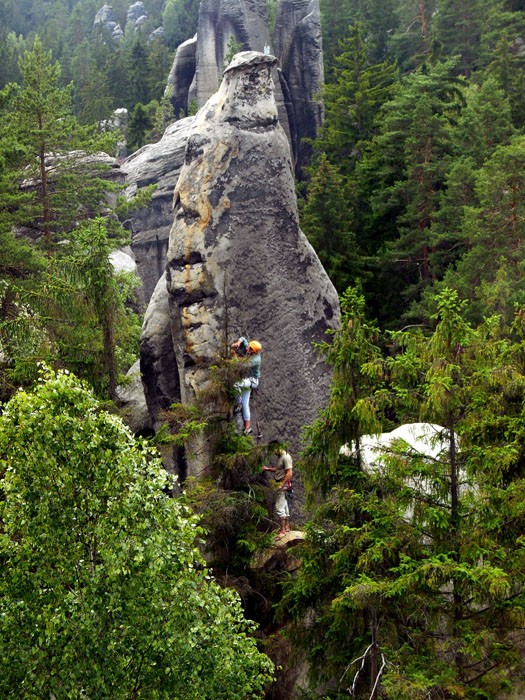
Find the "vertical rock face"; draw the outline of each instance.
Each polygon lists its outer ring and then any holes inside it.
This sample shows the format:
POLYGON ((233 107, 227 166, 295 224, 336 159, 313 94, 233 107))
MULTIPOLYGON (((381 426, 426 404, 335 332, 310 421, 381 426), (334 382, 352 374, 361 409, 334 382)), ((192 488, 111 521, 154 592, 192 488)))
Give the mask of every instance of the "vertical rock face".
MULTIPOLYGON (((278 121, 272 78, 276 58, 255 51, 238 54, 227 69, 220 89, 197 114, 188 138, 185 160, 175 191, 175 218, 171 232, 167 257, 166 286, 173 353, 179 376, 178 392, 183 402, 189 402, 207 381, 209 364, 215 362, 223 347, 241 334, 258 339, 263 345, 261 382, 257 405, 257 416, 265 438, 286 440, 294 449, 299 443, 301 426, 312 421, 328 395, 329 373, 311 344, 324 339, 326 329, 338 325, 339 311, 337 294, 304 234, 299 229, 293 169, 286 135, 278 121)), ((148 348, 160 348, 164 340, 152 339, 146 323, 142 340, 144 372, 153 362, 147 357, 148 348)), ((158 379, 149 374, 144 375, 153 412, 158 379)), ((155 293, 156 304, 163 308, 163 290, 160 286, 155 293)), ((189 459, 189 473, 197 473, 202 465, 189 459)))
POLYGON ((168 84, 176 109, 195 98, 199 107, 217 90, 232 41, 246 49, 262 52, 271 48, 278 61, 274 78, 279 118, 290 142, 294 164, 298 170, 308 161, 309 149, 304 140, 316 137, 323 117, 319 94, 324 81, 319 0, 278 0, 273 46, 270 34, 266 0, 200 0, 198 26, 194 58, 195 62, 193 81, 189 81, 189 47, 182 44, 177 52, 168 84))
POLYGON ((196 65, 196 59, 197 37, 195 36, 178 46, 175 59, 171 68, 166 89, 166 94, 170 97, 174 112, 177 118, 183 116, 189 112, 190 103, 193 97, 190 93, 190 89, 194 80, 196 65))
POLYGON ((134 196, 138 189, 151 185, 157 185, 148 207, 133 213, 130 222, 132 230, 132 247, 143 288, 143 300, 147 303, 165 269, 169 234, 173 219, 173 193, 184 159, 186 143, 193 119, 189 117, 169 125, 160 142, 145 146, 130 156, 121 167, 126 179, 126 193, 128 197, 134 196))
POLYGON ((306 139, 316 136, 323 120, 323 107, 320 94, 324 79, 322 52, 321 20, 318 0, 282 0, 278 3, 274 44, 275 55, 279 56, 292 108, 287 110, 291 126, 291 132, 298 136, 294 145, 298 173, 300 176, 301 166, 310 162, 311 147, 306 139))
POLYGON ((210 96, 215 93, 221 80, 228 49, 228 42, 232 39, 237 43, 242 44, 244 48, 262 52, 265 45, 269 45, 268 23, 266 1, 248 0, 200 0, 197 36, 196 94, 199 106, 203 105, 210 96))
MULTIPOLYGON (((315 138, 322 121, 322 108, 318 98, 323 80, 323 71, 319 0, 280 0, 277 7, 277 20, 275 30, 275 53, 279 59, 271 69, 279 121, 288 138, 296 174, 300 176, 303 163, 309 161, 308 139, 315 138)), ((196 102, 201 108, 218 87, 232 40, 246 48, 263 52, 272 44, 268 29, 267 0, 201 0, 197 35, 178 47, 166 89, 178 117, 187 113, 191 102, 196 102)), ((172 194, 175 182, 182 165, 188 127, 186 118, 169 127, 159 143, 146 146, 128 158, 122 167, 127 179, 129 195, 144 184, 156 183, 158 188, 148 207, 134 214, 132 225, 132 245, 143 284, 144 301, 148 302, 158 279, 164 271, 169 231, 172 221, 172 194)))

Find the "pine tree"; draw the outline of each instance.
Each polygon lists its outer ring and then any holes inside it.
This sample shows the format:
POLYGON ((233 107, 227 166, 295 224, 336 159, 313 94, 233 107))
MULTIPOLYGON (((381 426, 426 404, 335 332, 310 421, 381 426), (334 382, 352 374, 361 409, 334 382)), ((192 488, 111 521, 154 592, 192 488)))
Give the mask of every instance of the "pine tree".
MULTIPOLYGON (((523 402, 525 398, 525 378, 522 351, 522 315, 511 330, 494 317, 475 327, 466 323, 456 294, 447 290, 437 297, 433 331, 427 334, 416 328, 393 334, 387 373, 382 359, 371 359, 360 341, 361 352, 330 353, 337 366, 330 404, 331 422, 324 414, 308 433, 311 439, 302 468, 308 485, 328 493, 309 526, 303 567, 285 595, 283 609, 292 609, 297 619, 297 644, 305 644, 315 668, 325 683, 328 677, 336 694, 350 688, 357 697, 379 697, 378 688, 392 700, 437 696, 470 698, 504 696, 513 674, 524 670, 515 631, 524 623, 521 593, 524 581, 523 550, 520 534, 523 523, 523 402), (394 443, 372 470, 360 461, 359 436, 364 428, 376 432, 388 414, 400 422, 424 420, 443 428, 435 434, 440 446, 431 459, 402 441, 394 443), (352 455, 333 446, 331 425, 354 426, 352 455), (356 414, 369 418, 356 424, 356 414), (363 393, 367 400, 349 400, 363 393)), ((344 315, 339 337, 348 337, 355 327, 344 315)), ((341 347, 337 335, 333 347, 341 347)))
POLYGON ((459 56, 457 67, 458 72, 468 78, 479 64, 480 52, 480 46, 483 32, 486 27, 488 7, 494 4, 492 0, 440 0, 433 26, 434 40, 439 46, 438 53, 442 56, 459 56))
POLYGON ((32 192, 32 205, 19 211, 18 223, 32 226, 36 220, 42 233, 47 254, 51 258, 53 252, 55 234, 66 231, 80 218, 105 206, 104 194, 112 188, 112 184, 102 177, 104 168, 96 159, 90 159, 88 154, 101 150, 101 144, 96 142, 92 131, 81 128, 72 114, 71 89, 60 87, 60 65, 52 61, 50 52, 46 51, 37 36, 32 51, 26 52, 21 60, 22 84, 13 97, 10 123, 15 137, 26 152, 25 167, 19 178, 25 181, 27 191, 32 192))
POLYGON ((371 212, 364 219, 365 237, 372 255, 380 251, 377 262, 385 287, 378 285, 377 291, 389 296, 391 305, 381 308, 381 316, 391 318, 398 315, 400 310, 415 301, 435 276, 431 266, 430 232, 438 207, 448 164, 453 153, 453 146, 451 126, 456 120, 463 101, 462 93, 458 80, 452 75, 453 61, 435 66, 428 70, 422 69, 405 78, 393 99, 384 105, 378 117, 379 133, 372 139, 356 174, 363 199, 367 197, 371 212))
POLYGON ((510 144, 498 147, 477 175, 476 182, 477 206, 467 208, 462 230, 462 234, 469 248, 456 269, 449 269, 444 282, 455 287, 472 300, 469 309, 473 319, 480 319, 487 310, 487 300, 492 299, 489 311, 497 311, 508 316, 512 313, 514 303, 523 304, 522 284, 523 272, 523 247, 525 218, 523 209, 524 195, 525 140, 522 136, 513 138, 510 144), (498 298, 493 295, 503 279, 507 280, 498 298))
POLYGON ((390 50, 398 61, 402 70, 412 70, 428 61, 432 56, 432 24, 438 0, 400 0, 397 4, 396 11, 398 18, 397 28, 392 34, 389 46, 390 50))
POLYGON ((197 29, 197 23, 199 2, 196 0, 167 0, 162 11, 162 20, 169 46, 174 50, 182 43, 193 36, 197 29))
POLYGON ((323 154, 317 159, 312 171, 312 176, 309 182, 305 201, 301 208, 301 226, 317 253, 325 269, 337 290, 341 293, 351 284, 355 284, 361 267, 359 250, 352 227, 352 213, 349 205, 350 195, 344 178, 336 167, 330 163, 327 157, 323 154))

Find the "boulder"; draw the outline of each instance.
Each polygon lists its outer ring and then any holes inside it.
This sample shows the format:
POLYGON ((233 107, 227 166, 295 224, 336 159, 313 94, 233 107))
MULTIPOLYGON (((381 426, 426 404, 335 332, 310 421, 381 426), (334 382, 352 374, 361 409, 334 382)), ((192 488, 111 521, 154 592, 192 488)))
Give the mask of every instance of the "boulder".
MULTIPOLYGON (((325 332, 339 324, 339 298, 316 254, 299 227, 293 167, 286 136, 278 120, 272 77, 276 57, 253 51, 239 53, 227 68, 219 91, 200 110, 191 125, 184 162, 174 194, 175 219, 170 234, 165 283, 159 282, 150 306, 161 308, 164 331, 150 327, 155 312, 148 310, 142 338, 142 372, 147 387, 146 397, 155 423, 159 404, 168 398, 190 404, 209 379, 209 368, 239 334, 259 339, 263 346, 261 382, 257 399, 259 419, 265 438, 286 441, 293 452, 299 445, 302 425, 312 422, 328 397, 330 373, 313 346, 325 339, 325 332), (164 371, 161 367, 165 355, 173 375, 173 355, 180 384, 166 392, 164 371)), ((198 459, 188 455, 189 474, 199 474, 209 459, 204 446, 198 459)))
POLYGON ((137 267, 131 250, 126 247, 126 249, 116 249, 109 254, 109 260, 115 272, 121 272, 136 273, 137 267))
POLYGON ((266 573, 277 569, 281 571, 284 570, 290 573, 295 571, 299 568, 301 563, 299 558, 294 555, 291 549, 305 540, 305 533, 297 530, 292 530, 281 536, 276 535, 272 546, 257 551, 253 557, 250 566, 254 570, 262 570, 266 573))

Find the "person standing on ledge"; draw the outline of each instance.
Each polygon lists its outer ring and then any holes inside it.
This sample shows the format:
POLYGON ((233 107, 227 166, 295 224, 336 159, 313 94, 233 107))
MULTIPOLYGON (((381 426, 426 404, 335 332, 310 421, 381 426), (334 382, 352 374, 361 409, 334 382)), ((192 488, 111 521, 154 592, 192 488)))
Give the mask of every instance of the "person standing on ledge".
POLYGON ((278 441, 272 441, 270 445, 278 459, 275 467, 263 465, 262 469, 266 472, 272 472, 277 491, 275 506, 275 513, 280 522, 280 530, 277 536, 281 537, 290 531, 289 520, 289 509, 288 500, 286 494, 291 488, 291 483, 293 468, 292 457, 278 441))
POLYGON ((260 378, 261 356, 262 346, 260 342, 256 340, 248 341, 245 337, 241 337, 231 345, 232 350, 238 358, 246 357, 249 365, 249 376, 235 383, 234 387, 238 393, 238 397, 237 401, 241 408, 244 425, 244 434, 249 436, 252 432, 251 423, 250 400, 251 391, 258 388, 260 378))

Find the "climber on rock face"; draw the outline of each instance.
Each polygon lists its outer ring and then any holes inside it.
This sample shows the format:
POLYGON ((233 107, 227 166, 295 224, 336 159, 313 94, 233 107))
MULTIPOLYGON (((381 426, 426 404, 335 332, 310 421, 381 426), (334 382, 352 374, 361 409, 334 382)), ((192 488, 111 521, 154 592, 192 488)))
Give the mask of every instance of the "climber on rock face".
POLYGON ((289 510, 287 494, 291 492, 292 485, 291 483, 293 468, 292 457, 280 443, 273 441, 270 444, 277 459, 277 466, 269 466, 265 465, 261 468, 266 472, 272 472, 277 494, 275 504, 275 512, 280 522, 280 530, 277 536, 282 536, 290 531, 289 520, 289 510))
POLYGON ((244 425, 244 434, 248 435, 252 433, 251 424, 250 401, 251 391, 258 388, 260 376, 261 358, 262 344, 256 340, 249 341, 242 336, 230 346, 236 356, 241 358, 246 357, 249 365, 249 376, 235 383, 234 387, 237 393, 237 403, 241 408, 244 425))

